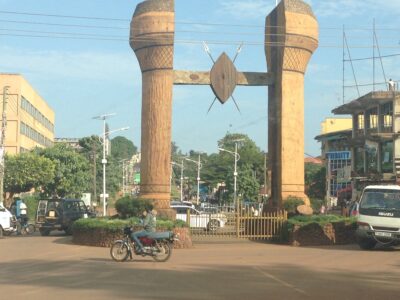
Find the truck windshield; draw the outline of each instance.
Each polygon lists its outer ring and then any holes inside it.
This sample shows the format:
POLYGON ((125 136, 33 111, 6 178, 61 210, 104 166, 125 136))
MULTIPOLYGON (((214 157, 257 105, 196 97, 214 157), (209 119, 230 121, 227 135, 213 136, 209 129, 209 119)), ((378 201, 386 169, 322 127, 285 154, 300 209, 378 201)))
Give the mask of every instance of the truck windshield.
POLYGON ((390 190, 378 189, 376 190, 371 189, 364 191, 360 204, 360 208, 367 209, 377 209, 396 210, 400 210, 400 190, 390 190))

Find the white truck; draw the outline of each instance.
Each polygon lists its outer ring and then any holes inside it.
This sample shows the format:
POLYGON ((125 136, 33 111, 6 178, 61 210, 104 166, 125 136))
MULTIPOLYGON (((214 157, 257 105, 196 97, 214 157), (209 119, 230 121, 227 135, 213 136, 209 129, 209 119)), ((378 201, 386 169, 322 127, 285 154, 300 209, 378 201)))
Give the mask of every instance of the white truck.
POLYGON ((16 231, 15 221, 13 216, 0 202, 0 238, 4 237, 2 236, 4 235, 8 235, 16 231))
POLYGON ((374 248, 376 244, 387 245, 396 245, 400 244, 400 186, 396 185, 380 185, 374 186, 372 185, 365 188, 358 204, 358 227, 356 233, 357 242, 362 249, 366 250, 374 248))

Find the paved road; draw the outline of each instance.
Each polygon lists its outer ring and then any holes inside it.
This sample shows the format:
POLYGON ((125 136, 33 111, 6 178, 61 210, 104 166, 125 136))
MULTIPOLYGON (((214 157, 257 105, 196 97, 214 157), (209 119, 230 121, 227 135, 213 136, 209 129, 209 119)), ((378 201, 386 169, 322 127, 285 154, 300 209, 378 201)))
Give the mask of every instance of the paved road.
POLYGON ((197 242, 193 249, 176 250, 168 263, 157 263, 148 258, 137 257, 135 261, 123 263, 116 263, 110 260, 108 249, 72 245, 68 236, 34 237, 12 237, 0 240, 0 299, 57 299, 169 299, 342 299, 399 299, 400 287, 400 250, 392 248, 388 250, 360 251, 355 245, 345 246, 310 248, 297 248, 286 246, 241 241, 197 242))

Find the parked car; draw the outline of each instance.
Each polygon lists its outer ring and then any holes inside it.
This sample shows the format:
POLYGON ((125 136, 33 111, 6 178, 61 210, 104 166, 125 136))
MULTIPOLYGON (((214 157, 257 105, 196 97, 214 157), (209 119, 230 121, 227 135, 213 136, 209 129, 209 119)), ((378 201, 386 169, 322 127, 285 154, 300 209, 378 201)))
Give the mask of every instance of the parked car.
POLYGON ((2 234, 9 235, 16 231, 16 221, 12 214, 0 203, 0 238, 4 235, 2 234))
POLYGON ((216 231, 219 227, 220 228, 224 227, 227 222, 227 218, 226 215, 219 213, 207 213, 201 212, 193 207, 185 205, 171 205, 171 209, 172 208, 176 210, 176 219, 181 221, 188 222, 187 218, 188 216, 188 209, 189 211, 189 226, 192 228, 201 228, 212 231, 216 231))
POLYGON ((40 232, 42 236, 46 236, 50 234, 51 231, 55 230, 64 231, 68 234, 72 234, 72 226, 73 222, 81 218, 95 217, 93 213, 89 212, 85 204, 82 200, 76 199, 48 199, 39 201, 36 216, 36 225, 40 232))
POLYGON ((170 202, 170 206, 177 206, 182 205, 195 208, 195 206, 192 202, 188 201, 173 200, 170 202))
POLYGON ((356 234, 357 241, 360 247, 365 250, 374 248, 376 244, 387 245, 391 245, 400 244, 400 186, 394 185, 389 186, 367 186, 363 192, 358 207, 357 229, 356 234))

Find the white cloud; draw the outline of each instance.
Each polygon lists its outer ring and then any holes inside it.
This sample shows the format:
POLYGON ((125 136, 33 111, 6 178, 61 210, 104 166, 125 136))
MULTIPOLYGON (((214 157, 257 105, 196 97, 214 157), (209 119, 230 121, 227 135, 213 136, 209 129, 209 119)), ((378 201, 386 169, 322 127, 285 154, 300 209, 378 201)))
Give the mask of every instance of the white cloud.
POLYGON ((275 4, 273 0, 265 1, 267 0, 253 0, 247 1, 229 0, 225 0, 220 3, 223 14, 228 14, 238 19, 244 19, 263 18, 267 16, 273 8, 274 8, 275 4))
POLYGON ((322 17, 329 16, 333 16, 342 18, 359 15, 368 14, 371 12, 378 13, 400 13, 400 1, 386 1, 383 5, 382 1, 370 0, 366 0, 362 1, 358 0, 326 0, 320 1, 314 4, 314 8, 316 15, 322 17))
POLYGON ((0 58, 0 66, 3 72, 9 72, 25 74, 33 73, 35 76, 46 77, 49 79, 63 80, 104 81, 121 83, 129 78, 140 76, 136 59, 133 53, 112 53, 88 51, 75 52, 59 51, 26 51, 8 47, 2 47, 0 50, 2 54, 0 58))

